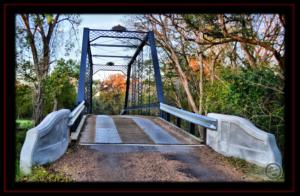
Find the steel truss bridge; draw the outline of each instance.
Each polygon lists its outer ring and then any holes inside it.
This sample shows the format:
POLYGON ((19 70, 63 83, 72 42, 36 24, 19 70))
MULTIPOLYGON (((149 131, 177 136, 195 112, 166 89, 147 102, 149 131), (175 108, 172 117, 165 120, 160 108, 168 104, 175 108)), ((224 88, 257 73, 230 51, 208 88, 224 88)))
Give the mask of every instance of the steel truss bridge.
POLYGON ((170 121, 171 116, 176 117, 176 125, 181 126, 181 118, 189 122, 189 129, 191 133, 195 133, 195 125, 197 125, 212 129, 216 129, 216 120, 207 117, 170 106, 165 103, 164 95, 159 63, 155 41, 155 37, 153 31, 144 32, 142 31, 132 31, 122 30, 124 31, 94 29, 84 28, 83 35, 80 71, 80 75, 78 85, 78 92, 76 101, 76 105, 79 107, 85 107, 80 110, 73 110, 81 113, 79 116, 92 113, 92 93, 93 75, 102 71, 121 71, 126 77, 126 88, 124 106, 121 112, 122 115, 128 114, 130 111, 135 110, 135 111, 147 109, 158 108, 160 117, 170 121), (152 100, 148 99, 147 103, 145 103, 146 90, 143 79, 149 77, 147 76, 153 74, 153 79, 155 83, 156 99, 152 100), (130 55, 117 55, 113 53, 103 54, 105 50, 104 48, 124 48, 126 51, 133 50, 135 51, 130 55), (114 64, 111 60, 108 63, 98 62, 98 58, 115 59, 123 59, 122 64, 114 64), (101 42, 101 39, 109 39, 118 40, 118 42, 108 44, 101 42), (145 55, 146 48, 149 48, 147 66, 146 66, 145 55), (146 67, 148 70, 145 75, 146 67))

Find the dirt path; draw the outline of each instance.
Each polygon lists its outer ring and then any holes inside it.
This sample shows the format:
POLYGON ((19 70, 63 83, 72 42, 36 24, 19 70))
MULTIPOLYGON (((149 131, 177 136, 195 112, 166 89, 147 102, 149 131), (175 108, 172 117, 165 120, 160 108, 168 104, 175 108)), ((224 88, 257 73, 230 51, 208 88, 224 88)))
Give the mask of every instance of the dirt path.
POLYGON ((116 153, 119 149, 108 152, 94 148, 93 150, 91 146, 74 146, 68 150, 66 154, 60 159, 51 165, 49 169, 56 171, 61 172, 69 176, 75 181, 96 181, 112 182, 154 181, 182 182, 199 181, 245 181, 243 173, 234 169, 231 165, 221 160, 221 155, 214 152, 206 146, 196 147, 188 147, 188 151, 160 152, 156 150, 148 150, 144 147, 138 150, 116 153))

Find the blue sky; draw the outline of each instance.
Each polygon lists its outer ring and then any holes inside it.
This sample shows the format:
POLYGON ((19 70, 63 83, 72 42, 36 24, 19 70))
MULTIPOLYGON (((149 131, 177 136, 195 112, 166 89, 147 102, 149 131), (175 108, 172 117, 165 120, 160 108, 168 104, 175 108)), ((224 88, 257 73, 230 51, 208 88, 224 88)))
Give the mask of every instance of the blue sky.
MULTIPOLYGON (((81 51, 82 38, 83 28, 86 27, 92 29, 110 29, 114 26, 115 26, 119 24, 123 26, 127 26, 124 23, 125 20, 130 17, 130 15, 118 14, 82 14, 84 15, 80 15, 82 20, 80 25, 79 28, 78 40, 76 41, 74 53, 73 51, 68 58, 75 59, 79 62, 80 62, 80 53, 78 53, 79 52, 81 51), (77 49, 77 53, 76 53, 75 52, 77 49)), ((98 73, 94 75, 94 79, 102 79, 106 78, 109 74, 113 73, 117 73, 115 72, 111 72, 105 71, 107 72, 98 72, 98 73)), ((107 54, 112 53, 116 53, 116 55, 122 55, 122 53, 122 51, 113 52, 112 50, 114 49, 111 48, 107 48, 105 49, 107 54)), ((103 63, 106 60, 108 59, 103 59, 103 63)), ((128 54, 123 54, 123 55, 127 55, 128 54)), ((120 63, 115 63, 118 64, 120 63)))
MULTIPOLYGON (((79 47, 81 47, 82 41, 82 35, 84 27, 90 28, 93 29, 110 29, 114 26, 118 25, 119 24, 123 26, 125 26, 124 21, 127 17, 130 17, 130 15, 114 14, 82 14, 84 15, 80 15, 82 20, 80 25, 79 28, 78 43, 75 44, 76 49, 79 47)), ((72 54, 71 57, 77 60, 80 60, 80 56, 77 55, 79 54, 72 54)))

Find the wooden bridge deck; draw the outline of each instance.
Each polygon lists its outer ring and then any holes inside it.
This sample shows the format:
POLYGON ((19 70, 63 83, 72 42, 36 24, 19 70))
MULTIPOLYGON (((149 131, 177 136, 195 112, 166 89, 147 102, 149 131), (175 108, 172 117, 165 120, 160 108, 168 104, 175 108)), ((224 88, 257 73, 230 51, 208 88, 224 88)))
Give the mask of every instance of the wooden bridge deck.
POLYGON ((153 117, 127 116, 117 116, 95 115, 89 115, 86 120, 85 126, 84 126, 80 137, 79 144, 146 144, 156 144, 175 145, 186 144, 184 145, 193 144, 200 144, 199 141, 186 137, 179 132, 167 125, 167 123, 160 119, 153 117), (166 126, 161 126, 162 123, 166 126))

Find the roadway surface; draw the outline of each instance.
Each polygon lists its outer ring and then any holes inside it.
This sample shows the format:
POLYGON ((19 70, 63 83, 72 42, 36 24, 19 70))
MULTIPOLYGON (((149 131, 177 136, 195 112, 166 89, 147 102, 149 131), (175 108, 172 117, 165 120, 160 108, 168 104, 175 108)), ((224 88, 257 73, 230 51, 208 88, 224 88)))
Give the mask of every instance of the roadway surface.
POLYGON ((119 116, 91 115, 87 118, 79 140, 77 144, 70 148, 64 156, 49 167, 53 170, 57 171, 69 176, 75 181, 120 182, 133 182, 138 181, 163 182, 218 181, 248 181, 247 177, 240 171, 236 169, 221 155, 215 152, 208 147, 200 144, 197 140, 184 134, 177 128, 158 118, 130 116, 119 116))

